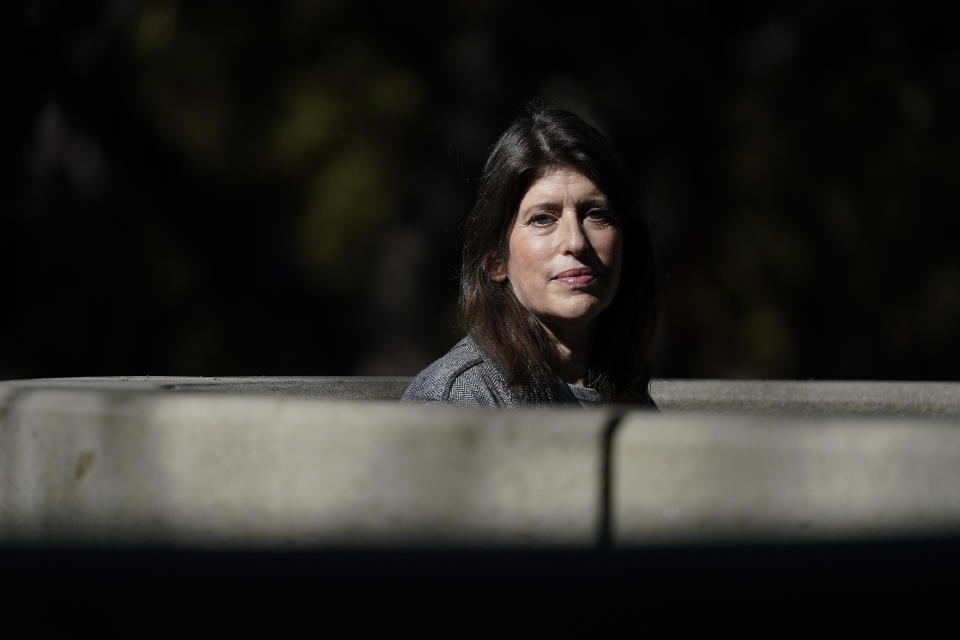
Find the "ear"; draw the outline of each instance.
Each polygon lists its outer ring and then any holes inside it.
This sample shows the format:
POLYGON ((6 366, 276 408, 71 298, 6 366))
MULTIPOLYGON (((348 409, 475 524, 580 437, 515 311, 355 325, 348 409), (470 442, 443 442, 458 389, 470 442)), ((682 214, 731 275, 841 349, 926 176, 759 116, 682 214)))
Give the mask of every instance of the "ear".
POLYGON ((507 273, 505 261, 496 257, 492 254, 488 254, 483 261, 483 267, 485 272, 490 279, 495 282, 501 282, 505 281, 507 277, 507 273))

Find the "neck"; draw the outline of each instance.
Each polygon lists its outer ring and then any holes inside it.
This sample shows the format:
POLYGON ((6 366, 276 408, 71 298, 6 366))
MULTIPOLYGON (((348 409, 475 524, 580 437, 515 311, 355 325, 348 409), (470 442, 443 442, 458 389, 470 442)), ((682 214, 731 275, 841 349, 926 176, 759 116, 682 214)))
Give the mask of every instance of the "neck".
POLYGON ((589 327, 568 328, 564 330, 558 327, 546 327, 554 341, 559 359, 558 365, 559 369, 558 373, 565 382, 583 386, 585 381, 589 352, 589 342, 590 334, 589 327))

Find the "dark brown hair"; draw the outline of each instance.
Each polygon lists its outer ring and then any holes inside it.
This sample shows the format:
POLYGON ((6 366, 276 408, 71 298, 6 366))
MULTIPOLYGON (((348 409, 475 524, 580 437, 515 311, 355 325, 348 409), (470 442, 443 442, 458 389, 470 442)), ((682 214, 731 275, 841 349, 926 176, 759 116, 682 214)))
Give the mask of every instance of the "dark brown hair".
POLYGON ((622 228, 623 246, 621 281, 613 302, 595 319, 588 365, 586 384, 597 388, 608 401, 648 402, 646 356, 657 315, 655 264, 648 230, 632 192, 630 181, 610 142, 602 134, 571 112, 532 102, 521 116, 511 123, 491 149, 480 177, 477 200, 464 226, 464 246, 461 276, 461 302, 467 325, 476 342, 502 366, 510 384, 550 386, 556 382, 558 355, 553 341, 533 313, 522 306, 514 295, 509 280, 494 282, 485 270, 492 261, 508 259, 508 237, 522 197, 546 167, 557 165, 574 169, 588 178, 605 194, 622 228))

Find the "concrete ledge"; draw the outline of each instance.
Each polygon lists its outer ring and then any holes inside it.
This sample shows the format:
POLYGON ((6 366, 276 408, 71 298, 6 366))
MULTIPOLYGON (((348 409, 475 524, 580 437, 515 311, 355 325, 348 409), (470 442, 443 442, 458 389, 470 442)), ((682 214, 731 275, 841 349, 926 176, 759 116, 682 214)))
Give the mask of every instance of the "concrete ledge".
POLYGON ((910 420, 847 418, 802 419, 779 416, 723 416, 698 414, 647 416, 633 413, 619 427, 613 449, 613 499, 614 541, 617 545, 773 541, 781 542, 892 539, 915 536, 956 536, 960 530, 960 424, 910 420))
POLYGON ((661 411, 680 411, 789 414, 819 416, 850 415, 960 419, 960 383, 950 382, 802 381, 726 380, 677 380, 655 379, 650 383, 650 392, 661 411))
POLYGON ((403 376, 327 376, 305 377, 204 377, 169 376, 121 376, 117 377, 87 377, 14 380, 0 382, 0 404, 6 396, 21 390, 60 389, 121 391, 207 392, 273 395, 344 400, 398 400, 412 378, 403 376))
POLYGON ((192 548, 559 547, 588 549, 607 541, 626 546, 726 541, 825 541, 921 536, 960 537, 960 385, 952 383, 822 383, 746 381, 653 381, 660 413, 619 408, 488 411, 355 399, 399 395, 408 378, 163 378, 142 377, 11 381, 0 383, 0 544, 160 544, 192 548))
POLYGON ((593 546, 598 539, 600 516, 601 431, 608 418, 605 412, 503 412, 256 396, 41 389, 21 392, 6 409, 0 428, 0 541, 84 544, 116 543, 202 546, 316 546, 335 547, 419 545, 593 546))
MULTIPOLYGON (((662 412, 678 411, 815 415, 852 415, 960 419, 960 383, 948 382, 782 381, 747 380, 683 380, 653 379, 649 391, 662 412)), ((134 376, 19 380, 0 382, 0 406, 5 397, 20 390, 53 389, 128 390, 258 394, 344 400, 398 400, 412 378, 406 377, 361 377, 339 376, 307 377, 184 377, 134 376)))

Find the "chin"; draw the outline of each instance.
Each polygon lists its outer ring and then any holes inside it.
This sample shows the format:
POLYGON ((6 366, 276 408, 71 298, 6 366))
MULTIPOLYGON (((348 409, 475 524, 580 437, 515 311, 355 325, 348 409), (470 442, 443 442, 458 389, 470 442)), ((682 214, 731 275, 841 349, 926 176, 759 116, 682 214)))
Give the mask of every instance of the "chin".
POLYGON ((581 321, 588 322, 597 316, 602 311, 598 300, 580 301, 576 304, 571 304, 557 310, 556 317, 564 321, 571 322, 581 321))

